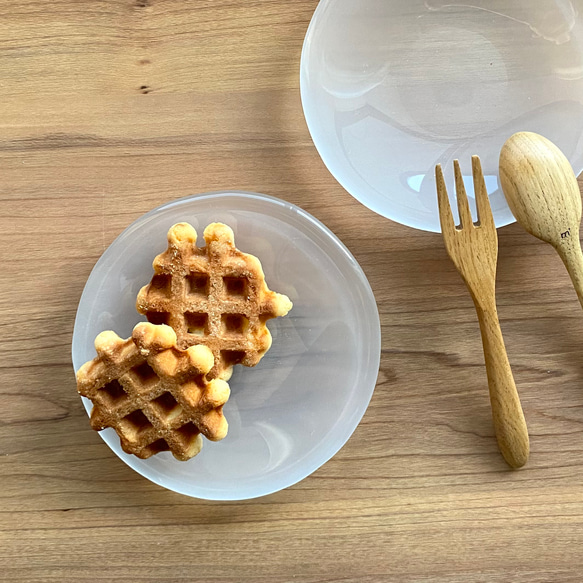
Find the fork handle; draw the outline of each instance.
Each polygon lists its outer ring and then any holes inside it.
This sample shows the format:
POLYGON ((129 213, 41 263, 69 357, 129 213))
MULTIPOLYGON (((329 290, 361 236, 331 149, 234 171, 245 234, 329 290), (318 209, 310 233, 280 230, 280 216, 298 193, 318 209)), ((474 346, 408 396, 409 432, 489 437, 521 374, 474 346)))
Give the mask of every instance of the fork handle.
POLYGON ((515 384, 504 343, 495 305, 485 308, 476 305, 481 332, 495 432, 499 448, 506 462, 513 468, 520 468, 527 462, 529 455, 529 440, 528 431, 518 393, 515 384))

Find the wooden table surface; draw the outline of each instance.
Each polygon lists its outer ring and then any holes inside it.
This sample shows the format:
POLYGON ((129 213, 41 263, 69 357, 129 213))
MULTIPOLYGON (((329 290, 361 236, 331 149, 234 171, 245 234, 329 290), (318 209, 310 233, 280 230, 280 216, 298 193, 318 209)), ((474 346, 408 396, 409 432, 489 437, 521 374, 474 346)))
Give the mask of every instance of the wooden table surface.
POLYGON ((0 282, 0 581, 10 581, 354 582, 582 582, 583 558, 583 316, 567 274, 553 250, 513 225, 499 230, 498 304, 502 327, 531 434, 531 460, 523 470, 510 472, 499 455, 493 434, 478 325, 471 299, 445 252, 440 235, 411 230, 377 216, 350 197, 329 174, 313 147, 301 110, 298 75, 301 45, 317 0, 55 0, 49 5, 31 0, 0 3, 0 243, 2 267, 0 282), (188 194, 227 188, 264 192, 302 206, 332 229, 359 260, 375 292, 382 321, 382 358, 377 388, 365 417, 349 442, 335 457, 302 483, 265 498, 237 503, 216 503, 187 498, 153 485, 122 463, 90 428, 75 387, 70 348, 75 312, 87 275, 104 250, 127 225, 155 206, 188 194))

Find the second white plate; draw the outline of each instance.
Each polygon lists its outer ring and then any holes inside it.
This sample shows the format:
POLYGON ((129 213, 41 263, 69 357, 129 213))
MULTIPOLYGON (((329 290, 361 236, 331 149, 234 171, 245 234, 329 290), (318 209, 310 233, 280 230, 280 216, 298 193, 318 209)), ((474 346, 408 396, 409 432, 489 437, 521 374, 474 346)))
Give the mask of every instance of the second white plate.
POLYGON ((498 183, 498 156, 504 141, 518 130, 538 132, 555 142, 565 153, 578 174, 583 168, 583 1, 560 0, 518 0, 513 2, 474 0, 320 0, 304 41, 301 65, 301 92, 304 112, 312 138, 326 166, 347 191, 373 211, 406 225, 435 232, 440 231, 433 166, 443 164, 449 193, 454 197, 452 159, 458 158, 466 176, 471 205, 475 212, 471 174, 471 154, 480 155, 497 227, 514 221, 498 183))

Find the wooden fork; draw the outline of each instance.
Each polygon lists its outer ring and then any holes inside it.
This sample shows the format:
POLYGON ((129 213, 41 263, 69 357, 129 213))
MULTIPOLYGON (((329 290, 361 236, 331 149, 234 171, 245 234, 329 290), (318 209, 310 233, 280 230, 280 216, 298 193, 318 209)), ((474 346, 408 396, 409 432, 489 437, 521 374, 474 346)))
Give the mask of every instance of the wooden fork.
POLYGON ((455 184, 461 226, 455 227, 441 165, 436 165, 436 178, 441 228, 447 252, 466 284, 476 307, 482 338, 494 426, 499 448, 504 458, 511 467, 519 468, 527 462, 529 455, 529 440, 527 427, 505 348, 497 313, 495 297, 495 282, 498 247, 497 235, 479 157, 472 156, 472 169, 475 195, 479 222, 473 223, 461 172, 458 160, 454 160, 455 184))

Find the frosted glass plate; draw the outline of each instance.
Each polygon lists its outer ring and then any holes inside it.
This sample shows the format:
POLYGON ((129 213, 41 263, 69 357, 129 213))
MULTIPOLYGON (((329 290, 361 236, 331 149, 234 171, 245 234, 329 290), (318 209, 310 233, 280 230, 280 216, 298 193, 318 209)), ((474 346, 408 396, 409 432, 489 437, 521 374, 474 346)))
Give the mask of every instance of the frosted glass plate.
MULTIPOLYGON (((202 245, 202 231, 210 222, 224 222, 233 228, 237 247, 260 258, 270 289, 287 294, 295 305, 288 316, 268 321, 274 345, 255 368, 236 366, 230 382, 231 397, 224 409, 230 427, 226 439, 213 443, 205 440, 201 454, 186 462, 179 462, 167 451, 144 461, 122 452, 117 434, 111 428, 99 433, 114 452, 133 469, 157 484, 180 493, 205 499, 232 500, 261 496, 285 488, 306 477, 333 456, 351 436, 368 406, 377 378, 380 355, 380 325, 374 297, 365 276, 353 256, 327 228, 310 215, 292 204, 259 194, 226 192, 192 196, 161 206, 137 220, 114 241, 94 267, 80 301, 74 329, 72 354, 75 370, 95 355, 93 341, 100 331, 112 329, 125 339, 142 318, 135 310, 137 291, 153 277, 152 258, 166 249, 166 232, 175 222, 189 221, 198 232, 202 245)), ((83 398, 88 413, 92 404, 83 398)))
POLYGON ((564 151, 578 174, 583 168, 583 68, 581 0, 466 0, 461 2, 442 0, 320 0, 305 39, 301 63, 301 97, 311 136, 326 166, 347 191, 373 211, 408 226, 436 232, 440 230, 435 190, 434 167, 438 162, 444 166, 449 193, 453 196, 452 159, 458 158, 467 177, 470 202, 475 213, 471 179, 471 154, 480 155, 497 227, 515 221, 498 186, 498 156, 504 141, 516 131, 527 130, 545 135, 564 151))

